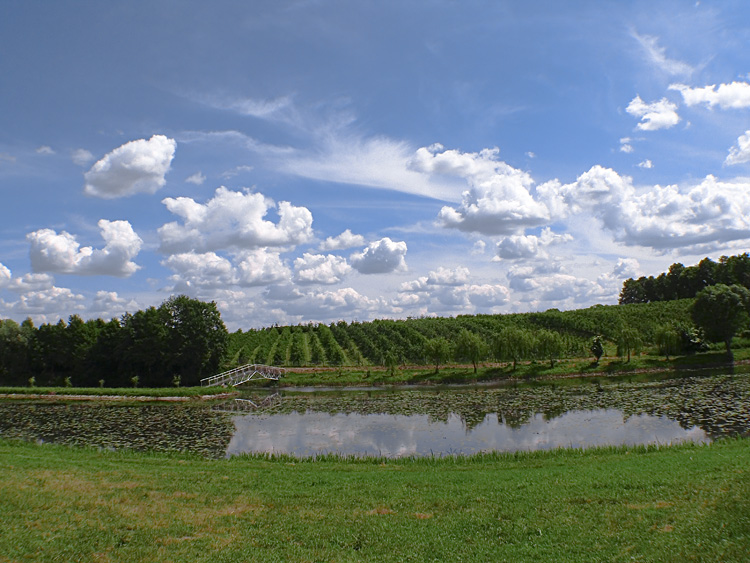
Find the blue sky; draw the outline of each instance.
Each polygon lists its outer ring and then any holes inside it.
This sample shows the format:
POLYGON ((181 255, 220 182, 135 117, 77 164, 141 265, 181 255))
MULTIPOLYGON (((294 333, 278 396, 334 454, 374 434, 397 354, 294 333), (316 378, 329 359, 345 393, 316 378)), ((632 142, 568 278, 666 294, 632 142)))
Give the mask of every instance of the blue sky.
POLYGON ((625 278, 662 273, 669 265, 750 250, 750 12, 745 2, 500 2, 456 1, 368 2, 319 0, 292 2, 4 2, 0 8, 0 216, 0 317, 51 323, 71 315, 108 318, 156 304, 178 292, 217 303, 230 329, 305 322, 566 309, 615 302, 625 278))

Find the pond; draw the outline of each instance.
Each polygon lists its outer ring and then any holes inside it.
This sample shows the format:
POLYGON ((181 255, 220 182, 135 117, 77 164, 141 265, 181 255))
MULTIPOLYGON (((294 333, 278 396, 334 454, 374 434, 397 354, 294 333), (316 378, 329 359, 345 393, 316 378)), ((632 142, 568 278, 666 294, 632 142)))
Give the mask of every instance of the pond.
POLYGON ((562 447, 582 448, 605 445, 668 444, 684 441, 707 442, 723 436, 750 435, 750 375, 681 378, 655 383, 586 384, 564 387, 549 384, 520 387, 321 391, 308 392, 285 390, 275 393, 247 393, 237 400, 197 404, 157 404, 45 401, 0 401, 0 436, 13 438, 115 449, 120 448, 191 451, 214 459, 246 453, 267 453, 313 456, 328 453, 359 456, 440 456, 495 451, 535 450, 562 447))

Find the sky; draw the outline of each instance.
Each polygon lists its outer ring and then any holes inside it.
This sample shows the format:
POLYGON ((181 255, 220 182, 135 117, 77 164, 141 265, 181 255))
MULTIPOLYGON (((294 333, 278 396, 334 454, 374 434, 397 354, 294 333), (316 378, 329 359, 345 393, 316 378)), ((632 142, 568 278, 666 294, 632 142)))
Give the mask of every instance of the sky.
POLYGON ((663 273, 675 261, 686 265, 750 251, 750 5, 742 1, 559 1, 349 0, 214 2, 153 0, 124 2, 3 0, 0 11, 0 317, 53 323, 73 315, 106 320, 155 305, 178 293, 216 303, 229 330, 302 323, 560 310, 616 303, 625 278, 663 273))

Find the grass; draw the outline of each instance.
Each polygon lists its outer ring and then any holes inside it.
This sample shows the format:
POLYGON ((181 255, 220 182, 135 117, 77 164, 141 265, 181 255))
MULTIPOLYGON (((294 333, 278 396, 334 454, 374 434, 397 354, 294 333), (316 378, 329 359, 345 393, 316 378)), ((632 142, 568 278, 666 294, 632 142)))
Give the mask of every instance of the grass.
POLYGON ((639 447, 487 455, 469 458, 349 459, 327 456, 313 460, 261 456, 212 461, 184 455, 102 451, 0 441, 0 562, 33 561, 175 562, 318 561, 542 561, 566 562, 623 561, 746 561, 750 546, 750 439, 721 441, 709 446, 685 445, 667 448, 639 447))
POLYGON ((160 398, 173 397, 196 398, 204 396, 224 394, 229 390, 219 387, 137 388, 103 388, 95 387, 91 388, 73 387, 0 387, 0 395, 8 394, 19 395, 69 396, 76 395, 103 396, 112 396, 134 398, 141 397, 160 398))

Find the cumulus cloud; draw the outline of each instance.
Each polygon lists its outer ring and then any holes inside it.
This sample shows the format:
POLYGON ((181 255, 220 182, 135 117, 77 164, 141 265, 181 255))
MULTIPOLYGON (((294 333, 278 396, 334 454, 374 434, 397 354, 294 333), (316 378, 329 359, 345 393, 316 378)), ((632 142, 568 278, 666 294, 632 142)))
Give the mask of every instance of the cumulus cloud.
POLYGON ((160 263, 176 273, 169 279, 174 283, 173 290, 179 292, 193 293, 197 290, 226 289, 235 286, 248 287, 261 286, 288 280, 290 276, 289 270, 283 263, 278 253, 270 252, 264 249, 255 249, 239 253, 234 262, 213 252, 196 253, 192 252, 173 254, 160 263))
POLYGON ((237 263, 238 279, 238 284, 245 287, 260 286, 279 283, 289 280, 291 273, 288 267, 283 263, 278 252, 270 251, 266 249, 253 249, 243 251, 240 255, 237 263))
MULTIPOLYGON (((7 285, 7 288, 12 291, 20 293, 24 293, 32 291, 39 291, 51 289, 54 285, 54 279, 51 275, 44 273, 27 273, 20 277, 13 278, 7 285)), ((2 274, 1 268, 0 270, 0 274, 2 274)))
POLYGON ((93 154, 89 151, 84 149, 78 149, 73 151, 71 155, 71 159, 73 163, 79 166, 86 166, 92 162, 95 158, 93 154))
POLYGON ((351 254, 350 259, 352 267, 363 274, 380 274, 406 270, 405 256, 407 251, 407 246, 405 242, 394 242, 390 238, 386 237, 378 241, 372 243, 361 252, 351 254))
POLYGON ((199 254, 191 252, 187 253, 175 254, 162 261, 163 265, 177 273, 169 279, 175 283, 174 292, 188 292, 189 288, 210 288, 231 286, 237 283, 237 278, 234 267, 228 259, 219 256, 213 252, 199 254))
POLYGON ((162 251, 167 253, 216 251, 222 249, 249 249, 267 246, 283 246, 300 244, 312 238, 312 215, 307 208, 294 206, 284 200, 274 207, 280 219, 276 223, 263 219, 274 205, 273 201, 258 193, 232 191, 220 186, 212 199, 201 205, 189 197, 167 198, 162 201, 169 211, 183 219, 182 224, 175 222, 167 223, 158 229, 162 251))
POLYGON ((49 155, 53 155, 56 153, 55 152, 51 147, 44 145, 37 148, 36 151, 38 154, 49 155))
POLYGON ((184 180, 188 183, 191 183, 195 185, 201 185, 205 182, 206 176, 200 171, 198 171, 184 180))
POLYGON ((386 306, 382 299, 373 299, 363 295, 352 288, 343 288, 331 291, 315 291, 303 292, 297 289, 287 286, 270 288, 266 295, 266 299, 277 304, 286 314, 309 321, 324 320, 335 318, 359 317, 366 316, 373 311, 380 311, 386 306))
POLYGON ((8 286, 12 278, 11 270, 1 263, 0 264, 0 289, 8 286))
POLYGON ((30 254, 32 269, 37 272, 50 272, 83 275, 108 275, 120 277, 130 276, 141 268, 131 260, 140 252, 142 241, 128 221, 110 221, 103 219, 97 222, 106 245, 100 249, 95 249, 89 246, 81 247, 75 236, 63 231, 59 234, 51 229, 41 229, 28 234, 26 239, 31 243, 30 254))
POLYGON ((176 147, 176 142, 163 135, 154 135, 149 140, 141 139, 129 142, 115 149, 96 162, 89 171, 84 174, 85 182, 84 192, 89 195, 108 199, 129 196, 139 193, 153 194, 166 184, 165 174, 169 171, 176 147))
POLYGON ((650 103, 646 103, 637 95, 629 104, 626 109, 628 113, 641 119, 641 122, 637 125, 637 129, 648 131, 653 131, 666 128, 671 128, 679 122, 680 118, 676 111, 677 105, 664 98, 658 101, 650 103))
POLYGON ((729 154, 725 160, 725 165, 735 165, 750 162, 750 130, 747 130, 744 135, 738 137, 736 146, 730 148, 729 154))
POLYGON ((631 153, 635 150, 634 149, 631 143, 633 139, 626 137, 620 139, 620 152, 627 153, 631 153))
POLYGON ((638 164, 638 167, 645 169, 649 169, 653 168, 653 164, 651 160, 647 159, 638 164))
POLYGON ((507 274, 510 288, 518 293, 517 297, 524 301, 533 301, 541 303, 553 303, 558 304, 565 301, 576 303, 584 302, 593 293, 598 293, 598 286, 593 282, 584 278, 579 278, 564 271, 561 264, 554 262, 546 262, 528 266, 520 266, 511 268, 507 274))
POLYGON ((531 192, 533 181, 527 173, 514 168, 497 159, 498 149, 485 149, 478 153, 464 153, 454 150, 445 150, 440 144, 419 149, 411 163, 413 169, 426 173, 461 177, 468 183, 469 189, 463 192, 460 207, 444 206, 439 213, 438 222, 441 226, 469 232, 476 232, 488 235, 511 234, 521 229, 543 224, 550 219, 550 212, 543 202, 535 200, 531 192))
POLYGON ((335 237, 327 237, 324 242, 320 245, 320 249, 326 251, 346 249, 365 245, 365 240, 363 236, 353 234, 350 229, 346 229, 343 233, 335 237))
POLYGON ((703 87, 693 88, 683 84, 671 84, 668 89, 679 91, 682 95, 685 104, 689 106, 704 104, 711 108, 717 106, 723 109, 740 109, 750 107, 750 84, 743 82, 733 82, 728 84, 712 85, 703 87))
POLYGON ((464 267, 459 267, 452 269, 438 267, 438 269, 430 272, 426 279, 426 283, 429 285, 450 286, 458 286, 466 284, 469 279, 470 271, 464 267))
POLYGON ((750 185, 746 181, 722 182, 709 175, 700 184, 683 188, 673 185, 636 189, 630 177, 620 175, 613 170, 596 165, 580 176, 574 183, 557 187, 557 193, 572 213, 585 212, 600 220, 603 227, 613 233, 614 240, 629 245, 638 245, 663 251, 709 244, 717 245, 750 237, 750 185))
POLYGON ((436 270, 409 282, 402 283, 399 289, 399 295, 392 303, 401 311, 406 309, 411 310, 417 307, 422 307, 422 311, 438 312, 448 312, 465 311, 478 307, 487 310, 509 303, 510 295, 508 288, 502 285, 486 284, 470 284, 470 271, 464 267, 459 267, 451 269, 441 267, 436 270))
POLYGON ((119 318, 127 312, 137 311, 141 308, 135 300, 120 297, 117 292, 100 290, 96 294, 92 300, 87 312, 94 314, 99 318, 119 318))
POLYGON ((295 273, 294 278, 296 283, 301 284, 311 284, 315 283, 328 284, 333 284, 341 282, 346 275, 352 270, 351 266, 346 262, 346 259, 332 255, 324 255, 304 253, 302 257, 295 259, 294 264, 295 273))
POLYGON ((53 287, 37 291, 30 291, 20 295, 19 300, 6 306, 9 311, 20 317, 30 316, 37 322, 47 322, 54 318, 65 318, 77 312, 83 312, 85 308, 83 295, 74 293, 68 288, 53 287))
POLYGON ((512 260, 546 256, 543 250, 549 246, 569 242, 573 240, 572 236, 566 233, 560 234, 554 233, 551 228, 545 227, 541 232, 539 236, 533 235, 514 235, 505 238, 498 243, 496 247, 496 257, 500 259, 512 260))

